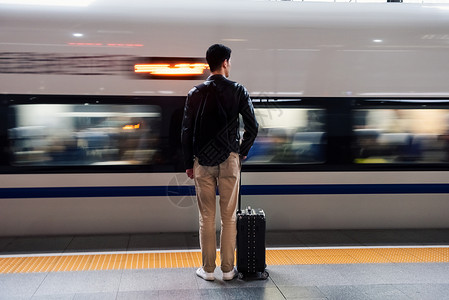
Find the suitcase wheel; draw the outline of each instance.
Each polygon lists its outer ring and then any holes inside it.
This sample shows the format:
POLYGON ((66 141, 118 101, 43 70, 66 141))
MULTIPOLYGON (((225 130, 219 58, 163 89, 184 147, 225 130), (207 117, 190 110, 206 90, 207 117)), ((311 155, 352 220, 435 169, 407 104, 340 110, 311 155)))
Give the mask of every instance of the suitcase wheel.
POLYGON ((269 276, 269 273, 266 271, 265 270, 262 274, 262 278, 266 280, 269 276))
MULTIPOLYGON (((266 271, 262 272, 252 273, 247 277, 249 279, 264 280, 268 279, 269 275, 270 274, 266 271)), ((239 272, 238 275, 238 279, 242 280, 245 279, 245 273, 239 272)))

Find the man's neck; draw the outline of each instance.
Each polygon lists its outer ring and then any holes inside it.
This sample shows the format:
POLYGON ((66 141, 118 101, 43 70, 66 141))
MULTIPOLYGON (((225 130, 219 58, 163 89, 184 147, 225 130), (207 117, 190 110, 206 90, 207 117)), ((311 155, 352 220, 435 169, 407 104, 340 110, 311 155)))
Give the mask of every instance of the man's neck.
POLYGON ((211 75, 221 75, 225 77, 226 77, 225 75, 225 71, 222 69, 218 70, 217 70, 213 72, 211 72, 211 75))

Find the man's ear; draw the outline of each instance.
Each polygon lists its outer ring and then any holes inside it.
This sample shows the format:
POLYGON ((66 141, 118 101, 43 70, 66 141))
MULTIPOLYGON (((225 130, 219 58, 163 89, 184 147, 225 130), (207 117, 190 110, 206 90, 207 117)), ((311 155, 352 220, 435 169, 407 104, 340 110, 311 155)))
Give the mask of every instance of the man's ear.
POLYGON ((224 69, 228 68, 229 64, 229 61, 225 59, 222 64, 222 66, 224 69))

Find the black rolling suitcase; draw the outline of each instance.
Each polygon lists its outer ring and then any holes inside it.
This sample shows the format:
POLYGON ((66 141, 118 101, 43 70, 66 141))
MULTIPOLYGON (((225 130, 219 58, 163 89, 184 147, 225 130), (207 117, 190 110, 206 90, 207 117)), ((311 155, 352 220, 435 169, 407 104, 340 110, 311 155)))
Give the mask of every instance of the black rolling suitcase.
POLYGON ((237 218, 237 263, 238 277, 241 279, 267 279, 269 275, 266 270, 265 241, 266 220, 264 211, 261 209, 252 209, 249 207, 242 211, 241 208, 241 194, 239 190, 237 218))

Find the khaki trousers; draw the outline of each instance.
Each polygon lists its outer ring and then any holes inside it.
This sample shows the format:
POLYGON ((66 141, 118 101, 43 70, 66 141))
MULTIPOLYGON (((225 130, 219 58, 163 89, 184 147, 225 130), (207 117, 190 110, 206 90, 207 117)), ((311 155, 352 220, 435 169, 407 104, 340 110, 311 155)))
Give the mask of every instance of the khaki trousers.
POLYGON ((215 262, 216 258, 216 232, 215 223, 216 201, 216 191, 218 186, 220 200, 219 200, 221 219, 220 247, 221 267, 222 272, 228 272, 232 270, 234 266, 234 255, 236 240, 236 208, 237 204, 240 172, 240 159, 237 153, 232 152, 226 161, 216 166, 202 166, 195 159, 194 170, 194 176, 199 212, 199 232, 203 269, 207 272, 214 272, 216 266, 215 262))

